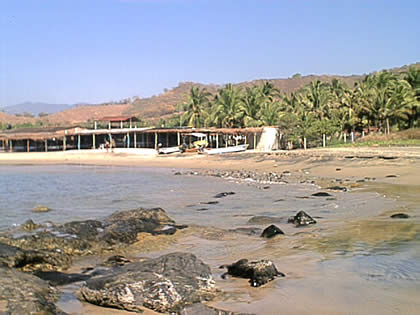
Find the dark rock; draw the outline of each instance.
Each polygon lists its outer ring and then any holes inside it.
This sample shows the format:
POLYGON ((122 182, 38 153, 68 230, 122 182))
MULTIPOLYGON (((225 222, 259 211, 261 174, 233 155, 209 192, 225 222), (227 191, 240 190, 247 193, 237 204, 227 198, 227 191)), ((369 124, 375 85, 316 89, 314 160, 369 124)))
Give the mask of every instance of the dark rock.
POLYGON ((391 175, 387 175, 384 177, 389 178, 395 178, 398 176, 394 174, 389 174, 391 175))
POLYGON ((341 171, 341 168, 336 168, 336 171, 341 171))
POLYGON ((214 198, 222 198, 230 195, 234 195, 236 193, 234 192, 221 192, 223 193, 219 193, 214 196, 214 198))
POLYGON ((326 192, 318 192, 313 194, 312 195, 312 196, 319 197, 331 197, 332 195, 326 192))
POLYGON ((211 276, 210 267, 198 259, 193 254, 183 253, 172 253, 155 259, 151 259, 114 268, 106 275, 91 279, 77 292, 78 298, 97 305, 139 312, 145 307, 159 312, 177 312, 181 310, 187 305, 213 299, 218 291, 211 276))
POLYGON ((245 227, 239 227, 241 228, 232 229, 228 231, 238 233, 249 235, 260 235, 261 233, 261 229, 252 227, 247 228, 245 227))
POLYGON ((84 221, 75 221, 69 222, 57 227, 56 230, 65 234, 74 235, 78 238, 85 240, 95 240, 99 233, 103 232, 103 225, 100 221, 94 220, 86 220, 84 221))
POLYGON ((284 199, 278 199, 273 202, 281 202, 286 200, 284 199))
POLYGON ((201 208, 197 209, 197 211, 206 211, 210 209, 207 208, 201 208))
POLYGON ((294 198, 301 199, 310 199, 310 197, 306 196, 297 196, 294 198))
POLYGON ((360 183, 365 182, 365 179, 360 179, 355 181, 357 182, 355 183, 360 183))
POLYGON ((65 273, 54 271, 39 271, 39 270, 34 272, 34 275, 43 280, 48 281, 51 285, 56 286, 61 285, 65 285, 76 282, 89 280, 90 276, 89 275, 79 274, 69 273, 65 273))
POLYGON ((175 172, 174 175, 182 175, 182 173, 180 172, 175 172))
POLYGON ((181 315, 253 315, 251 314, 242 313, 238 313, 217 309, 200 303, 196 303, 196 304, 186 306, 186 307, 181 310, 178 314, 181 315))
POLYGON ((28 219, 28 220, 24 222, 23 226, 22 226, 25 231, 32 231, 37 229, 38 227, 38 225, 34 223, 34 221, 30 219, 28 219))
POLYGON ((331 187, 327 187, 327 189, 337 191, 345 191, 343 192, 347 191, 347 188, 342 186, 329 186, 331 187))
POLYGON ((250 279, 250 283, 252 287, 257 287, 262 285, 274 279, 275 277, 280 276, 284 277, 285 275, 277 270, 275 266, 271 261, 267 260, 262 260, 258 261, 250 262, 246 259, 242 259, 232 264, 219 267, 222 268, 227 268, 227 273, 221 276, 224 278, 227 274, 235 277, 239 277, 243 278, 250 279))
POLYGON ((65 314, 55 307, 55 303, 58 299, 59 294, 57 290, 49 286, 48 283, 32 275, 20 272, 12 269, 0 267, 0 314, 65 314))
POLYGON ((271 238, 279 234, 284 235, 284 233, 281 229, 274 225, 271 225, 265 229, 264 230, 261 235, 261 237, 267 238, 271 238))
POLYGON ((263 189, 270 189, 270 186, 264 186, 263 189))
POLYGON ((389 217, 394 218, 406 219, 409 218, 409 215, 408 215, 404 213, 396 213, 398 214, 394 214, 389 217))
POLYGON ((217 204, 220 202, 218 201, 211 201, 207 202, 202 202, 199 204, 203 204, 210 205, 217 204))
POLYGON ((247 223, 247 224, 260 225, 264 225, 274 223, 280 223, 284 222, 284 218, 279 217, 267 216, 254 216, 248 220, 247 223))
POLYGON ((305 212, 304 211, 300 211, 293 217, 289 218, 288 223, 292 223, 296 225, 296 227, 307 226, 305 225, 314 224, 317 222, 314 219, 305 212))

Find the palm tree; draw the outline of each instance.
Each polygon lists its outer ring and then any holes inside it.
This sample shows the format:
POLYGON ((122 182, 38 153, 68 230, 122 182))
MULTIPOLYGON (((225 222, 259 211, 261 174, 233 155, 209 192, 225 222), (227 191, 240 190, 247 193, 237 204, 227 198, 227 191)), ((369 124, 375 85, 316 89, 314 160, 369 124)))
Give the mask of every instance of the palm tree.
POLYGON ((240 92, 241 92, 240 88, 235 88, 232 84, 228 84, 219 90, 215 98, 215 104, 216 102, 215 111, 219 117, 221 126, 231 128, 236 127, 240 127, 242 121, 243 113, 240 108, 242 101, 240 92))
POLYGON ((329 105, 331 98, 331 94, 329 86, 325 83, 318 80, 311 82, 309 86, 305 89, 304 94, 305 98, 304 102, 305 102, 309 110, 313 111, 313 112, 319 119, 323 119, 329 117, 329 105))
POLYGON ((410 113, 409 120, 409 126, 412 127, 418 127, 420 115, 419 111, 420 107, 420 69, 413 66, 411 66, 405 74, 405 75, 404 79, 408 82, 414 91, 415 96, 415 100, 412 106, 412 112, 410 113))
POLYGON ((245 93, 242 98, 242 101, 240 105, 240 108, 243 113, 244 125, 246 127, 253 127, 260 126, 262 123, 260 119, 259 119, 261 107, 263 102, 263 96, 260 92, 260 88, 253 86, 255 87, 246 87, 245 93))
POLYGON ((205 108, 209 106, 209 100, 208 98, 211 94, 204 88, 202 89, 198 86, 192 86, 190 90, 190 94, 189 94, 187 102, 182 106, 184 113, 181 118, 189 127, 198 127, 202 126, 203 122, 203 112, 205 108))

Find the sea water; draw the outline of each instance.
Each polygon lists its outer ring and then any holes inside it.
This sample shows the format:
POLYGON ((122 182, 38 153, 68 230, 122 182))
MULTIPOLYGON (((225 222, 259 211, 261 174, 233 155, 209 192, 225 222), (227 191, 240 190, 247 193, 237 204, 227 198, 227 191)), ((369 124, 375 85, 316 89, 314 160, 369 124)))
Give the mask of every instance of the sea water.
MULTIPOLYGON (((188 234, 168 249, 139 255, 154 257, 173 251, 191 252, 210 265, 218 286, 226 292, 225 296, 211 304, 228 310, 262 314, 335 314, 339 313, 376 314, 416 314, 420 308, 418 297, 420 290, 420 248, 419 207, 410 206, 376 191, 333 192, 330 198, 310 196, 321 189, 314 184, 286 184, 266 185, 244 181, 192 175, 174 175, 178 170, 160 168, 66 165, 42 166, 22 166, 0 166, 0 230, 5 230, 30 218, 37 223, 50 221, 57 222, 102 218, 116 211, 140 208, 162 207, 177 223, 202 226, 209 230, 226 231, 242 227, 257 227, 263 229, 266 225, 249 225, 248 220, 255 215, 273 216, 283 218, 277 224, 286 234, 267 241, 256 235, 232 233, 220 236, 199 234, 188 234), (246 280, 234 279, 221 280, 220 265, 242 259, 271 259, 286 276, 257 289, 250 287, 246 280), (307 228, 298 228, 286 223, 288 217, 303 209, 319 222, 307 228), (411 219, 406 220, 389 219, 389 213, 402 207, 410 210, 411 219), (38 205, 44 205, 52 209, 46 213, 35 213, 31 210, 38 205), (214 198, 220 192, 235 193, 222 198, 214 198)), ((65 295, 71 302, 60 303, 60 307, 77 314, 85 312, 83 308, 73 309, 78 302, 71 292, 65 295)))

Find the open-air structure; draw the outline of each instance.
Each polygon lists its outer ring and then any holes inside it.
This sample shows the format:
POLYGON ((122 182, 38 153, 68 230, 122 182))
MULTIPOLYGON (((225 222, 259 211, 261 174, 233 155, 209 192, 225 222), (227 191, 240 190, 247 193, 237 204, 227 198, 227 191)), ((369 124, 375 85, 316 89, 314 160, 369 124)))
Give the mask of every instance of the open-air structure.
POLYGON ((250 149, 256 149, 264 129, 260 127, 254 128, 191 128, 187 127, 171 128, 161 128, 137 127, 136 123, 138 120, 134 117, 127 116, 123 117, 105 117, 99 121, 106 123, 107 128, 98 128, 98 121, 94 121, 94 129, 78 127, 31 128, 0 131, 0 151, 7 152, 14 152, 59 151, 89 149, 103 149, 106 142, 113 142, 116 148, 140 148, 157 149, 161 147, 171 147, 185 144, 190 147, 195 140, 193 136, 199 133, 206 135, 209 148, 218 148, 232 146, 240 144, 248 144, 250 149))

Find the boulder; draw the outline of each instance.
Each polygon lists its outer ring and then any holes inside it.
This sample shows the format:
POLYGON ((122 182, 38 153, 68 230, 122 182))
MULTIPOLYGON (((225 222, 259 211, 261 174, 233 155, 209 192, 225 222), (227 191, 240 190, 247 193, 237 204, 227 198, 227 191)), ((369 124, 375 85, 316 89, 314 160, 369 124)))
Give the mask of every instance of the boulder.
POLYGON ((187 253, 173 253, 154 259, 148 259, 142 262, 133 263, 118 267, 113 267, 109 272, 102 276, 88 280, 84 286, 77 293, 79 299, 101 306, 111 307, 130 311, 141 312, 144 307, 160 312, 177 312, 187 305, 213 299, 218 291, 212 278, 210 268, 195 256, 187 253))
POLYGON ((398 218, 401 219, 405 219, 409 218, 409 215, 408 215, 404 213, 397 213, 390 216, 390 217, 394 219, 398 218))
POLYGON ((250 262, 246 259, 242 259, 232 264, 219 267, 222 268, 227 268, 227 272, 221 276, 225 278, 227 274, 235 277, 239 277, 248 279, 252 287, 258 287, 265 284, 270 281, 279 276, 284 277, 285 275, 277 270, 275 266, 271 261, 267 260, 262 260, 258 261, 250 262))
POLYGON ((64 314, 55 305, 59 295, 57 290, 49 286, 48 283, 32 275, 24 273, 8 268, 4 268, 0 267, 0 314, 64 314))
POLYGON ((279 234, 284 235, 284 233, 281 229, 274 225, 271 225, 265 229, 264 230, 261 235, 261 237, 267 238, 271 238, 279 234))
POLYGON ((27 250, 6 244, 0 242, 0 265, 12 268, 20 268, 24 270, 58 270, 67 269, 71 264, 71 257, 61 251, 41 250, 27 250))
POLYGON ((315 224, 316 222, 314 219, 305 212, 303 211, 299 211, 296 215, 288 219, 288 223, 292 223, 296 225, 296 227, 306 226, 310 224, 315 224))

